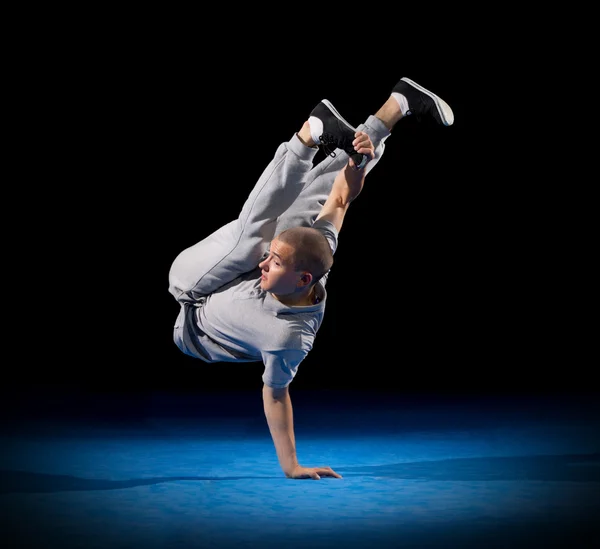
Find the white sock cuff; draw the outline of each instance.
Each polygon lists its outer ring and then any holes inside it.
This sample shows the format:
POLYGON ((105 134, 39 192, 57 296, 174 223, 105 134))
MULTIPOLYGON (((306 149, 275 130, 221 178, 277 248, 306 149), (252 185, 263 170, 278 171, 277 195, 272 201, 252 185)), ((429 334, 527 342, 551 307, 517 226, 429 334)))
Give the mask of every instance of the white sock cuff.
POLYGON ((408 113, 410 115, 408 102, 405 96, 397 92, 392 92, 392 96, 398 103, 400 107, 403 116, 407 114, 408 113))
POLYGON ((323 125, 322 121, 318 118, 311 115, 308 120, 312 139, 316 144, 320 144, 320 137, 323 132, 323 125))

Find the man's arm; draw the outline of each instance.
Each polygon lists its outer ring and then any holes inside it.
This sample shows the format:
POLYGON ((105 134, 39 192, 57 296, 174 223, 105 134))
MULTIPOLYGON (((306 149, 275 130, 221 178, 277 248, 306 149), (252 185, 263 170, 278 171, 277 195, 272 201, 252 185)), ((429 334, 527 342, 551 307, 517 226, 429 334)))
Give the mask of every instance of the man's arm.
POLYGON ((263 389, 263 397, 264 411, 274 444, 280 465, 286 477, 297 479, 311 478, 317 480, 324 476, 343 478, 329 467, 304 467, 298 464, 296 451, 293 420, 293 410, 288 388, 272 388, 264 384, 263 389))
MULTIPOLYGON (((338 234, 341 229, 345 215, 351 202, 359 195, 363 188, 366 172, 364 167, 360 170, 356 170, 353 160, 350 159, 344 168, 339 171, 334 181, 331 192, 316 219, 325 219, 331 222, 337 228, 338 234)), ((374 147, 367 134, 363 132, 357 132, 356 137, 353 143, 355 150, 368 156, 370 160, 374 158, 374 147)))
POLYGON ((279 389, 269 387, 265 384, 263 387, 263 400, 264 410, 267 421, 276 450, 279 462, 282 469, 286 476, 290 476, 298 464, 295 444, 295 440, 293 422, 293 410, 288 388, 279 389))

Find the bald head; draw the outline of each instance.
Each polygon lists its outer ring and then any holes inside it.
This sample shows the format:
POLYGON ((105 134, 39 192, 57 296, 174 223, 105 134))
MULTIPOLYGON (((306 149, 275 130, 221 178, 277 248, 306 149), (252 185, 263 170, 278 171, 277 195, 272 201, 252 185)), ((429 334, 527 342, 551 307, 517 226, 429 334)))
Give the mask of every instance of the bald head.
POLYGON ((313 276, 313 282, 318 281, 331 267, 333 263, 333 255, 329 243, 324 235, 316 229, 309 227, 294 227, 285 230, 279 234, 277 238, 281 241, 286 243, 294 249, 293 259, 296 271, 309 271, 313 276))

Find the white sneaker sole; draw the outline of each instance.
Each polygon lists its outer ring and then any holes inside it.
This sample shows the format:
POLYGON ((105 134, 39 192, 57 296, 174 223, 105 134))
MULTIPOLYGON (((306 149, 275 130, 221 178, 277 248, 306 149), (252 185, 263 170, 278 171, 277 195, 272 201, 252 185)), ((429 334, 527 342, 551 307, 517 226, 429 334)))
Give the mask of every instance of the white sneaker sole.
POLYGON ((410 79, 405 77, 400 79, 432 98, 435 104, 442 121, 445 126, 449 126, 453 124, 454 120, 454 115, 452 110, 446 102, 436 95, 418 84, 410 79))
POLYGON ((332 104, 329 100, 325 99, 324 98, 321 102, 325 104, 339 120, 343 123, 350 129, 354 132, 356 132, 356 128, 354 128, 351 124, 346 121, 332 104))

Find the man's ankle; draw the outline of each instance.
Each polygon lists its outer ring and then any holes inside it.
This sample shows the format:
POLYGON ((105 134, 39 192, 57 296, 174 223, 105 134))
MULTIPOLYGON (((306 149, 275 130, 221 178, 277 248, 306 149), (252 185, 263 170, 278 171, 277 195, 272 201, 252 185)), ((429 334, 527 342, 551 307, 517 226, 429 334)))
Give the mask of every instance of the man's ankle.
POLYGON ((300 131, 296 134, 301 142, 306 146, 310 148, 317 148, 317 145, 312 138, 310 130, 310 126, 308 121, 305 121, 300 131))

